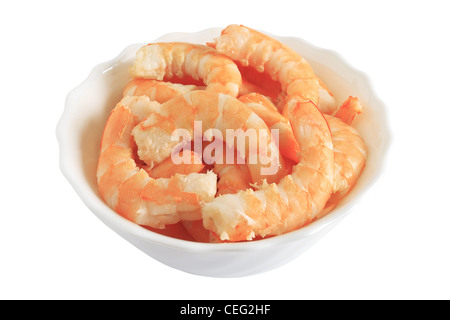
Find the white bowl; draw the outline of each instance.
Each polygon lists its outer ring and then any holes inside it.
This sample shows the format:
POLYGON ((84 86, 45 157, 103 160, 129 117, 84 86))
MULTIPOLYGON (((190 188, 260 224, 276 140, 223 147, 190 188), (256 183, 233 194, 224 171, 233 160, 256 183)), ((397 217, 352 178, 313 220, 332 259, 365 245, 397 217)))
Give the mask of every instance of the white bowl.
MULTIPOLYGON (((270 270, 280 266, 296 257, 310 247, 348 214, 355 209, 364 194, 382 174, 385 158, 390 141, 390 135, 385 106, 375 95, 367 77, 362 73, 352 68, 336 53, 318 48, 300 39, 273 36, 298 52, 309 61, 316 73, 334 93, 339 103, 350 95, 359 97, 365 109, 355 124, 368 146, 369 153, 366 167, 356 185, 351 192, 339 205, 335 210, 323 218, 299 230, 275 237, 253 242, 216 244, 198 243, 167 237, 150 231, 123 218, 107 206, 100 197, 97 187, 96 176, 96 168, 102 132, 110 112, 121 97, 123 88, 129 79, 128 67, 135 58, 135 53, 143 44, 130 45, 116 58, 95 67, 86 80, 68 94, 63 114, 57 126, 57 136, 60 147, 60 166, 62 171, 80 197, 94 214, 109 227, 138 248, 155 259, 169 266, 193 274, 218 277, 236 277, 254 274, 270 270)), ((166 35, 155 41, 180 41, 196 43, 204 43, 218 37, 221 29, 214 28, 194 33, 174 33, 166 35)))

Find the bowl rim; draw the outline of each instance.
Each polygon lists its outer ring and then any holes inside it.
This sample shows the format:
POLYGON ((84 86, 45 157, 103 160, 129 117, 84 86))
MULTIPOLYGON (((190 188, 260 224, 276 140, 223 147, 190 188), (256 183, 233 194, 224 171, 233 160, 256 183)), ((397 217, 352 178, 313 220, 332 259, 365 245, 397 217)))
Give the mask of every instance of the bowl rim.
MULTIPOLYGON (((380 148, 381 157, 373 176, 352 200, 336 208, 327 215, 299 229, 283 234, 256 241, 229 243, 204 243, 178 239, 159 234, 138 225, 122 217, 109 207, 94 193, 88 188, 84 188, 83 181, 84 177, 78 177, 72 173, 70 162, 73 153, 68 145, 68 132, 65 131, 66 123, 70 122, 70 117, 76 110, 76 100, 93 81, 112 68, 126 56, 128 52, 146 44, 140 43, 131 44, 124 49, 114 58, 94 66, 84 81, 74 88, 67 94, 63 112, 56 126, 56 135, 59 146, 59 167, 65 177, 88 208, 103 222, 121 235, 125 233, 137 237, 143 241, 191 252, 203 252, 210 251, 219 252, 242 251, 253 251, 262 249, 267 247, 301 240, 317 233, 345 217, 354 210, 357 204, 382 177, 386 167, 386 161, 392 142, 392 133, 386 106, 379 98, 373 87, 372 83, 367 74, 354 68, 338 53, 332 50, 319 47, 297 37, 274 35, 265 31, 258 30, 282 42, 296 41, 314 51, 327 56, 338 62, 349 71, 370 90, 371 98, 373 98, 372 105, 376 105, 378 110, 383 113, 382 118, 385 122, 383 144, 380 148)), ((169 37, 186 35, 193 36, 206 33, 215 33, 223 29, 215 27, 195 32, 178 32, 168 33, 151 42, 157 42, 169 37)))

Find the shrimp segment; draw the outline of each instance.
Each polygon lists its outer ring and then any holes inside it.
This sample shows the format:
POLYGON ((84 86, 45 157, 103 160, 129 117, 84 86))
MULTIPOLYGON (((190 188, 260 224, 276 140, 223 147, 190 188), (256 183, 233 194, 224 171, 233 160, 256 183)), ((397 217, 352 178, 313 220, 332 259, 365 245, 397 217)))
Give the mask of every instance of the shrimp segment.
POLYGON ((300 103, 295 100, 290 100, 285 108, 285 115, 293 125, 294 134, 302 152, 300 163, 294 166, 292 174, 286 176, 277 184, 264 184, 256 191, 249 189, 233 194, 227 194, 217 197, 204 205, 202 209, 203 221, 205 228, 220 236, 221 240, 239 241, 246 240, 251 240, 257 236, 277 235, 297 229, 311 222, 323 209, 333 189, 334 165, 333 147, 329 127, 323 116, 313 103, 300 103))
POLYGON ((177 42, 172 43, 157 43, 149 44, 143 47, 137 52, 136 59, 130 70, 131 75, 138 78, 162 80, 169 80, 173 78, 181 78, 188 76, 196 80, 202 79, 208 90, 226 94, 237 97, 242 80, 241 75, 236 65, 232 60, 216 51, 208 46, 177 42))
POLYGON ((282 115, 278 111, 275 106, 268 99, 261 95, 256 93, 252 93, 239 97, 239 100, 243 102, 263 120, 271 130, 279 130, 279 146, 281 154, 296 163, 298 163, 300 158, 300 148, 295 138, 289 121, 282 115))
POLYGON ((97 178, 100 194, 111 208, 124 217, 138 224, 162 229, 167 224, 174 224, 181 220, 179 213, 198 211, 201 202, 211 200, 216 194, 216 175, 211 172, 204 174, 193 173, 186 175, 177 174, 169 178, 152 179, 144 169, 140 169, 133 157, 135 146, 132 134, 133 128, 142 120, 143 116, 148 116, 142 111, 143 101, 148 101, 148 97, 125 97, 113 110, 108 120, 103 134, 101 150, 97 170, 97 178))
POLYGON ((339 108, 334 116, 340 119, 349 125, 351 125, 356 115, 362 113, 362 106, 358 98, 353 97, 349 96, 351 97, 347 98, 339 108))
POLYGON ((155 101, 159 103, 163 103, 169 100, 178 94, 184 94, 196 90, 201 89, 197 86, 193 85, 184 85, 168 82, 164 82, 155 80, 147 79, 134 78, 128 83, 124 89, 124 96, 139 96, 144 95, 148 96, 151 101, 155 101))

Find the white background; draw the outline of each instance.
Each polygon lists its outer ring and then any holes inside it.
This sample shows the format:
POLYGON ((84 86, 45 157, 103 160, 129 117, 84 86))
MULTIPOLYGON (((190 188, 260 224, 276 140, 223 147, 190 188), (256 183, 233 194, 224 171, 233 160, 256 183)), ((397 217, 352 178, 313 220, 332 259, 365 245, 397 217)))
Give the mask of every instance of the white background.
POLYGON ((449 142, 450 86, 449 12, 445 1, 228 1, 2 1, 0 5, 1 54, 0 65, 1 96, 0 122, 2 153, 1 159, 0 254, 0 298, 5 299, 415 299, 450 298, 449 142), (365 198, 359 207, 315 246, 293 261, 273 271, 245 278, 221 279, 196 276, 172 269, 150 258, 111 231, 87 209, 59 170, 55 128, 63 109, 66 94, 86 78, 92 67, 114 57, 130 44, 149 42, 164 34, 178 31, 193 32, 212 27, 224 27, 232 23, 238 23, 279 35, 299 37, 315 45, 339 52, 352 66, 368 74, 378 95, 387 106, 394 139, 384 177, 365 198))

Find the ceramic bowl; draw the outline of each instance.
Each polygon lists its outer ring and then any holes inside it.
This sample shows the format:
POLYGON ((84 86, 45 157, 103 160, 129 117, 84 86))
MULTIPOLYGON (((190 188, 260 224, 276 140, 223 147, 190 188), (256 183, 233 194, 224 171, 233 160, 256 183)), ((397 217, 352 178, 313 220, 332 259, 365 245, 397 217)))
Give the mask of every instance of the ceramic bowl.
MULTIPOLYGON (((91 72, 86 80, 68 94, 63 114, 57 126, 57 136, 60 148, 60 169, 87 206, 97 217, 118 234, 151 257, 171 267, 193 274, 216 277, 239 277, 264 272, 280 266, 295 258, 314 244, 347 215, 356 210, 364 195, 382 175, 390 139, 390 134, 385 106, 376 96, 366 75, 350 66, 335 52, 318 48, 298 38, 273 36, 298 52, 309 61, 316 73, 332 91, 339 103, 343 101, 350 95, 359 97, 365 109, 362 115, 358 117, 355 126, 366 142, 369 150, 367 164, 357 184, 336 209, 326 216, 301 229, 282 235, 254 242, 217 244, 199 243, 172 238, 152 232, 123 218, 108 207, 99 195, 96 179, 96 168, 102 132, 111 110, 120 99, 123 87, 130 78, 128 68, 135 58, 135 53, 144 44, 136 44, 128 47, 114 59, 96 66, 91 72)), ((154 41, 179 41, 197 43, 204 43, 212 40, 220 34, 220 29, 213 28, 195 33, 174 33, 168 34, 154 41)))

